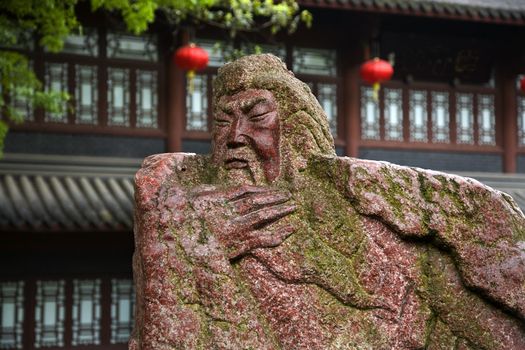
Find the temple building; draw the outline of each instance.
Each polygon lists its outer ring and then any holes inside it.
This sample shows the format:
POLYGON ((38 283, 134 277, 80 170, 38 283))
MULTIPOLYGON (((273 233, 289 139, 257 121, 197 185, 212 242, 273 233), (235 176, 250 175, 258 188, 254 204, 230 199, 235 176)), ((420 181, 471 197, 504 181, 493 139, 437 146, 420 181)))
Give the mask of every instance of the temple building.
POLYGON ((213 47, 218 42, 244 49, 254 44, 280 57, 295 74, 309 85, 328 116, 338 155, 386 161, 469 176, 512 195, 520 207, 525 210, 525 96, 518 83, 525 75, 525 2, 518 0, 305 0, 298 3, 312 12, 314 20, 312 29, 300 28, 295 34, 266 38, 254 35, 249 42, 226 43, 227 34, 207 27, 196 28, 190 38, 210 53, 210 65, 196 75, 189 90, 184 72, 173 64, 172 53, 189 39, 182 29, 173 36, 173 29, 160 21, 139 37, 125 32, 123 23, 106 13, 92 13, 79 6, 79 16, 84 28, 82 35, 69 35, 62 53, 49 53, 36 45, 36 38, 29 35, 21 46, 5 48, 26 54, 47 90, 68 91, 73 100, 63 114, 51 115, 20 100, 8 101, 26 116, 22 124, 12 125, 5 143, 5 154, 0 163, 0 349, 124 349, 132 327, 134 298, 131 259, 133 251, 133 177, 143 158, 154 153, 175 152, 209 153, 211 148, 212 108, 212 80, 225 59, 213 47), (372 86, 362 81, 359 74, 361 63, 376 56, 394 63, 394 77, 381 85, 378 98, 374 98, 372 86))

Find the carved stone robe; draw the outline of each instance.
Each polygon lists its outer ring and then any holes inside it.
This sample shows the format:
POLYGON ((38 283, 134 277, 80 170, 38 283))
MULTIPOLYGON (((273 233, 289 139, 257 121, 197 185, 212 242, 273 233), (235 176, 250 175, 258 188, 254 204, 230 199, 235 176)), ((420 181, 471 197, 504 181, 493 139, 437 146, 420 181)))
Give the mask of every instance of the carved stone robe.
POLYGON ((134 330, 129 349, 525 349, 525 217, 508 195, 493 190, 472 179, 380 162, 343 158, 321 158, 312 160, 291 184, 276 184, 288 187, 299 210, 282 219, 296 228, 295 232, 277 247, 256 249, 232 261, 226 258, 223 247, 209 231, 191 200, 192 188, 206 186, 216 189, 215 174, 207 157, 179 153, 157 155, 147 158, 136 177, 136 200, 134 268, 137 298, 134 330))

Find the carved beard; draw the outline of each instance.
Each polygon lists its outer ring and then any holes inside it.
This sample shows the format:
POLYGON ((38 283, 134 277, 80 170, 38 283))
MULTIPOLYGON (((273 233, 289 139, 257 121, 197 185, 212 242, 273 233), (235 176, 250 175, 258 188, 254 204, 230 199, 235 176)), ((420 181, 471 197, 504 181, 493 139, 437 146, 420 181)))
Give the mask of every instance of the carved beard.
POLYGON ((251 185, 260 186, 269 184, 263 169, 263 163, 251 147, 246 146, 238 149, 226 150, 226 154, 222 155, 219 168, 218 177, 220 183, 232 186, 243 185, 251 185), (226 160, 236 158, 244 160, 247 162, 247 166, 239 169, 235 168, 227 169, 225 165, 226 160))

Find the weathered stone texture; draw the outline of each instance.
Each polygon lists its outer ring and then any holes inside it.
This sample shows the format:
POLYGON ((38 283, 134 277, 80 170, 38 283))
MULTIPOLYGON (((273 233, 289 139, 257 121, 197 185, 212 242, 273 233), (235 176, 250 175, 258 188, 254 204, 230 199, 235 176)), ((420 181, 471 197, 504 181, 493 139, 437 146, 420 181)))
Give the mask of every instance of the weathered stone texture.
POLYGON ((311 162, 305 173, 301 190, 292 195, 299 209, 288 218, 298 230, 276 247, 254 249, 231 261, 218 238, 199 231, 199 220, 191 211, 207 210, 217 185, 206 185, 207 158, 193 155, 165 154, 148 158, 136 178, 137 196, 135 275, 137 286, 137 322, 131 349, 213 348, 230 349, 310 349, 345 348, 381 349, 450 348, 449 343, 467 348, 506 349, 525 349, 523 305, 525 268, 523 248, 525 219, 510 197, 496 192, 473 180, 445 174, 350 158, 321 158, 311 162), (202 203, 192 203, 192 190, 203 186, 211 194, 202 203))
POLYGON ((243 58, 221 68, 215 82, 213 149, 211 157, 186 154, 162 154, 148 157, 136 177, 136 201, 134 270, 137 295, 135 326, 129 349, 510 349, 525 349, 525 218, 512 199, 471 179, 382 162, 336 157, 325 114, 305 84, 294 78, 277 58, 268 54, 243 58))

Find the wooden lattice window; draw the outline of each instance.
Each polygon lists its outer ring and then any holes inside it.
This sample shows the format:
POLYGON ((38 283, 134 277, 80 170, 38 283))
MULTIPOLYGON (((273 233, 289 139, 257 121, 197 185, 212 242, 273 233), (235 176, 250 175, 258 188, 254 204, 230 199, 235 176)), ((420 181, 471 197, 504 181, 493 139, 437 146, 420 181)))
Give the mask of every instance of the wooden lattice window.
POLYGON ((50 347, 64 347, 65 310, 65 280, 56 280, 42 281, 38 280, 36 284, 35 325, 35 348, 50 347))
POLYGON ((399 141, 403 141, 403 90, 395 88, 384 88, 384 118, 385 140, 399 141))
POLYGON ((466 150, 470 146, 496 146, 496 116, 495 93, 493 88, 479 87, 457 89, 445 86, 441 87, 434 84, 430 87, 420 84, 413 86, 392 82, 385 84, 378 96, 378 100, 374 97, 372 88, 366 85, 361 86, 361 139, 371 145, 380 145, 375 141, 381 141, 384 146, 394 146, 400 142, 408 143, 449 145, 453 147, 458 146, 466 150))
POLYGON ((57 54, 45 51, 39 47, 25 46, 10 48, 27 56, 47 91, 66 92, 72 97, 61 113, 44 112, 40 110, 34 110, 28 101, 12 97, 8 99, 12 106, 23 115, 26 123, 14 128, 72 132, 84 130, 94 132, 155 135, 163 135, 164 122, 162 120, 162 92, 165 82, 160 54, 159 41, 156 35, 147 35, 137 36, 108 30, 104 25, 97 28, 84 28, 81 34, 72 34, 66 38, 63 51, 57 54), (41 124, 46 124, 46 128, 41 128, 41 124))
POLYGON ((369 140, 380 140, 380 112, 378 102, 374 97, 374 93, 372 87, 362 86, 361 89, 361 138, 369 140))
POLYGON ((209 97, 208 85, 209 75, 199 74, 194 77, 192 83, 192 89, 187 91, 186 98, 186 130, 193 131, 202 131, 206 132, 209 131, 209 103, 208 105, 209 97))
POLYGON ((525 97, 523 96, 518 96, 518 143, 521 147, 525 146, 525 97))
POLYGON ((135 299, 132 281, 131 280, 117 279, 112 279, 111 284, 112 284, 111 301, 111 344, 126 342, 129 338, 133 325, 134 299, 135 299))
POLYGON ((92 125, 97 124, 98 112, 98 95, 97 91, 98 81, 98 71, 96 66, 80 65, 75 65, 75 105, 76 115, 75 122, 79 124, 88 124, 92 125))
POLYGON ((428 139, 428 125, 427 102, 427 91, 421 90, 410 90, 409 95, 409 109, 410 131, 410 141, 426 142, 428 139))
POLYGON ((525 147, 525 94, 521 91, 520 82, 525 76, 525 75, 520 75, 516 78, 517 110, 517 121, 518 133, 517 138, 518 138, 517 142, 519 147, 525 147))
POLYGON ((337 102, 337 84, 318 83, 317 88, 317 97, 322 107, 326 114, 329 124, 332 135, 337 136, 338 123, 338 119, 337 117, 338 113, 337 102))
POLYGON ((24 311, 24 281, 8 281, 4 282, 0 282, 0 349, 23 349, 23 333, 24 311))
POLYGON ((73 279, 73 295, 72 318, 72 345, 96 345, 100 344, 101 298, 100 288, 101 284, 101 279, 83 280, 73 279))
POLYGON ((477 94, 478 104, 478 111, 477 115, 478 129, 478 143, 481 145, 496 145, 495 114, 495 108, 494 95, 477 94))
POLYGON ((457 143, 466 144, 474 144, 474 101, 473 94, 469 93, 458 93, 456 96, 456 123, 457 143))
POLYGON ((440 91, 432 91, 431 94, 432 128, 432 142, 437 143, 448 143, 450 139, 450 124, 449 101, 449 93, 440 91))
POLYGON ((133 282, 130 278, 105 278, 81 278, 35 279, 12 281, 0 281, 0 349, 31 349, 62 348, 67 349, 77 347, 96 349, 125 349, 133 326, 135 297, 133 282))

